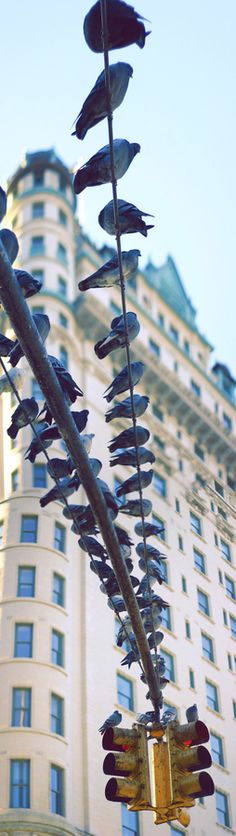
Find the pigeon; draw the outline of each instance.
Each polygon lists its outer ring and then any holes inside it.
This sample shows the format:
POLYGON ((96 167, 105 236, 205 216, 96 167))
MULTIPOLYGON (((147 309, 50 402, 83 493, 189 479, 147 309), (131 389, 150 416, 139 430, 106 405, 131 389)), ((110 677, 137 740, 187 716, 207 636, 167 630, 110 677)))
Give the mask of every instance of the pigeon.
MULTIPOLYGON (((104 184, 112 181, 111 163, 110 156, 110 147, 107 145, 103 147, 84 164, 77 172, 75 176, 73 185, 75 194, 80 194, 85 188, 104 184)), ((113 154, 115 179, 118 180, 125 174, 133 159, 140 150, 140 146, 137 142, 130 143, 127 139, 118 138, 113 141, 113 154)))
MULTIPOLYGON (((103 545, 95 538, 88 535, 83 534, 82 538, 79 539, 78 542, 79 545, 82 550, 89 553, 90 555, 94 555, 104 561, 107 559, 107 553, 103 545)), ((113 571, 109 566, 109 573, 113 571)))
MULTIPOLYGON (((139 232, 145 237, 147 237, 148 230, 153 228, 154 224, 147 225, 141 216, 149 217, 153 217, 153 216, 139 209, 133 204, 119 198, 117 202, 118 206, 118 215, 119 231, 121 235, 139 232)), ((116 228, 114 218, 113 200, 111 200, 101 211, 98 218, 98 221, 101 227, 110 235, 116 235, 116 228)))
POLYGON ((115 496, 112 493, 109 487, 105 481, 100 479, 101 478, 97 478, 97 484, 100 488, 103 494, 106 503, 108 508, 112 510, 115 516, 113 517, 114 519, 117 515, 119 510, 119 505, 116 500, 115 496))
MULTIPOLYGON (((151 536, 158 536, 164 531, 164 527, 160 527, 153 523, 145 522, 144 525, 145 538, 147 538, 151 536)), ((134 527, 135 533, 139 536, 143 536, 143 531, 142 522, 139 522, 135 524, 135 529, 134 527)), ((136 552, 139 554, 140 556, 140 552, 136 552)))
POLYGON ((117 488, 116 493, 118 497, 124 496, 129 493, 136 492, 134 491, 139 491, 139 477, 140 475, 141 488, 144 489, 150 485, 153 477, 153 470, 145 471, 140 470, 140 473, 130 477, 126 480, 117 488))
POLYGON ((124 504, 120 508, 120 512, 125 514, 129 516, 142 516, 142 512, 144 517, 148 516, 152 510, 152 501, 143 499, 142 502, 139 500, 130 500, 124 504))
MULTIPOLYGON (((104 69, 97 79, 95 84, 85 101, 78 116, 75 121, 76 125, 75 130, 71 135, 76 135, 78 139, 83 140, 86 135, 87 131, 104 119, 107 115, 107 105, 105 75, 104 69)), ((118 62, 109 66, 110 88, 110 103, 112 112, 121 104, 125 96, 128 86, 130 77, 133 75, 133 69, 129 64, 122 62, 118 62)))
MULTIPOLYGON (((128 366, 125 366, 114 379, 109 385, 106 390, 103 397, 109 402, 117 395, 129 389, 129 381, 128 366)), ((144 365, 141 361, 131 362, 131 371, 132 385, 135 386, 140 380, 144 372, 144 365)))
POLYGON ((195 704, 194 704, 186 709, 186 718, 188 723, 196 722, 198 719, 199 718, 197 705, 195 704))
POLYGON ((74 463, 69 455, 66 459, 60 458, 52 458, 47 464, 47 471, 49 475, 50 475, 52 479, 59 479, 64 478, 72 473, 75 468, 74 463))
POLYGON ((41 290, 42 286, 42 278, 40 279, 36 277, 24 270, 19 269, 15 269, 14 273, 18 283, 22 291, 24 298, 29 298, 37 293, 41 290))
POLYGON ((53 368, 63 392, 68 398, 71 403, 74 403, 78 396, 81 397, 83 396, 83 392, 77 384, 73 379, 69 372, 59 360, 55 357, 51 355, 48 355, 48 359, 53 367, 53 368))
MULTIPOLYGON (((117 254, 114 254, 110 260, 88 277, 79 282, 78 287, 80 291, 85 291, 92 288, 98 289, 96 288, 110 287, 120 284, 121 279, 118 258, 117 254)), ((139 250, 133 249, 128 251, 124 251, 121 253, 122 261, 122 269, 123 277, 126 281, 135 276, 138 268, 138 259, 141 254, 139 250)))
POLYGON ((43 449, 47 449, 52 443, 52 439, 42 440, 42 434, 48 425, 44 422, 39 422, 35 424, 35 428, 38 432, 39 438, 33 437, 31 443, 26 451, 25 455, 25 459, 30 461, 30 462, 34 463, 36 456, 41 453, 43 449))
POLYGON ((67 477, 61 480, 39 500, 41 507, 45 507, 47 505, 51 502, 56 501, 62 502, 64 501, 63 497, 67 497, 72 495, 79 487, 81 483, 79 477, 76 472, 71 478, 67 477))
POLYGON ((21 371, 18 369, 14 369, 6 374, 2 375, 0 378, 0 395, 5 392, 12 392, 12 384, 13 382, 15 386, 18 390, 22 385, 23 381, 21 371))
MULTIPOLYGON (((165 674, 165 663, 164 658, 160 655, 152 655, 151 653, 151 657, 154 669, 161 676, 165 674)), ((145 684, 147 684, 146 677, 144 672, 142 672, 140 676, 140 680, 145 684)))
POLYGON ((177 709, 173 707, 171 710, 171 708, 166 710, 163 714, 160 721, 162 726, 166 726, 167 725, 171 722, 175 721, 177 718, 177 709))
MULTIPOLYGON (((113 572, 113 574, 109 576, 108 580, 103 584, 100 587, 101 591, 106 594, 110 596, 115 595, 120 593, 120 588, 115 575, 113 572)), ((131 575, 130 578, 131 583, 134 589, 138 584, 139 582, 138 578, 135 577, 131 575)))
POLYGON ((122 714, 117 710, 116 710, 107 718, 99 729, 102 735, 108 728, 111 728, 116 726, 120 724, 122 720, 122 714))
POLYGON ((4 335, 0 333, 0 356, 3 357, 7 357, 14 346, 16 342, 8 338, 4 335))
POLYGON ((149 544, 144 545, 144 544, 143 540, 142 542, 138 543, 135 550, 139 557, 140 557, 142 560, 145 556, 148 560, 151 559, 154 561, 160 561, 160 559, 166 559, 166 558, 160 551, 149 544))
MULTIPOLYGON (((142 572, 148 573, 148 576, 152 576, 158 580, 161 578, 161 583, 163 579, 163 577, 161 573, 162 566, 161 561, 158 561, 147 558, 146 561, 144 557, 139 559, 138 565, 142 572)), ((140 595, 140 590, 139 593, 140 595)))
POLYGON ((93 559, 90 563, 90 568, 95 574, 99 575, 99 578, 102 579, 108 578, 111 573, 112 575, 112 569, 106 561, 102 559, 100 560, 95 560, 93 559))
POLYGON ((110 609, 114 610, 117 612, 124 612, 126 611, 126 607, 121 595, 113 595, 108 599, 107 603, 110 609))
POLYGON ((16 438, 19 430, 23 427, 27 425, 35 420, 38 414, 39 408, 36 401, 33 397, 29 398, 23 399, 14 412, 11 417, 11 425, 7 428, 7 433, 12 439, 16 438))
POLYGON ((127 532, 119 526, 114 526, 120 544, 125 545, 129 547, 133 545, 133 541, 131 540, 129 535, 128 532, 127 532))
POLYGON ((128 312, 126 315, 127 331, 127 335, 126 332, 124 318, 122 315, 112 320, 110 333, 105 337, 97 342, 94 347, 94 350, 99 359, 102 359, 115 350, 122 347, 125 347, 127 343, 131 343, 139 333, 140 327, 136 314, 132 312, 128 312))
MULTIPOLYGON (((160 676, 159 682, 160 688, 162 691, 166 686, 171 681, 164 676, 160 676)), ((150 691, 148 691, 146 695, 146 699, 149 700, 150 700, 151 696, 150 691)), ((162 706, 162 702, 161 701, 161 705, 160 708, 162 706)))
MULTIPOLYGON (((50 329, 50 324, 49 317, 45 314, 37 313, 33 315, 34 323, 37 329, 43 343, 44 343, 49 333, 50 329)), ((14 368, 17 365, 20 359, 24 356, 24 352, 19 342, 16 341, 9 355, 9 361, 14 368)))
MULTIPOLYGON (((83 410, 79 412, 71 411, 71 415, 75 423, 79 433, 82 433, 87 423, 89 412, 88 410, 83 410)), ((43 430, 42 435, 43 440, 49 440, 47 439, 55 440, 60 438, 61 436, 60 432, 57 426, 58 425, 54 423, 49 426, 49 425, 43 430)))
POLYGON ((75 533, 82 535, 83 533, 88 534, 97 534, 98 530, 95 523, 96 523, 95 518, 91 509, 90 505, 86 506, 74 504, 68 504, 63 510, 63 515, 68 519, 73 519, 73 524, 70 529, 75 533))
POLYGON ((120 627, 117 636, 116 643, 118 647, 122 647, 122 645, 127 639, 127 634, 131 642, 134 636, 131 621, 129 615, 127 615, 123 620, 123 622, 120 627))
MULTIPOLYGON (((152 608, 148 607, 143 610, 141 614, 145 631, 147 633, 151 633, 155 630, 160 626, 160 614, 159 607, 154 605, 152 608)), ((163 638, 160 638, 160 642, 163 640, 164 636, 161 632, 160 635, 163 638)))
POLYGON ((147 725, 150 723, 155 723, 156 714, 155 711, 148 711, 148 712, 137 715, 137 723, 139 723, 143 725, 147 725))
POLYGON ((18 254, 19 246, 17 238, 14 232, 6 228, 0 229, 0 240, 4 247, 9 260, 12 265, 16 259, 18 254))
MULTIPOLYGON (((126 664, 130 670, 131 665, 136 661, 139 661, 140 657, 140 653, 137 644, 136 647, 132 648, 124 658, 121 662, 121 666, 126 666, 126 664)), ((148 642, 150 649, 152 649, 161 643, 164 637, 163 633, 158 631, 154 633, 154 637, 152 633, 148 638, 148 642)))
POLYGON ((0 223, 6 213, 7 205, 7 201, 6 194, 2 187, 0 185, 0 223))
MULTIPOLYGON (((105 419, 106 423, 118 418, 118 419, 123 417, 132 419, 133 415, 132 409, 132 405, 131 396, 122 401, 116 403, 114 407, 107 411, 105 415, 105 419)), ((140 417, 146 410, 148 406, 149 402, 149 397, 145 396, 142 396, 138 394, 134 394, 133 397, 134 412, 136 417, 140 417)))
MULTIPOLYGON (((143 22, 144 18, 131 6, 120 0, 109 0, 107 7, 107 22, 108 38, 107 49, 111 50, 124 47, 129 45, 135 43, 142 49, 145 44, 145 39, 150 32, 146 32, 143 22)), ((84 20, 84 35, 86 42, 91 50, 95 52, 103 52, 103 43, 100 4, 99 0, 95 4, 88 12, 84 20)))
MULTIPOLYGON (((125 450, 122 450, 110 459, 110 467, 113 467, 117 465, 123 465, 132 467, 137 468, 137 456, 136 447, 125 450)), ((152 465, 155 461, 155 457, 151 450, 147 449, 142 446, 138 447, 139 464, 151 463, 152 465)))
POLYGON ((157 618, 161 613, 162 609, 165 609, 171 606, 158 595, 152 591, 150 596, 149 592, 144 593, 142 597, 137 596, 137 602, 139 607, 142 611, 142 617, 149 618, 150 614, 150 608, 157 618))
POLYGON ((134 428, 132 427, 121 432, 116 438, 111 441, 108 445, 110 452, 112 453, 119 449, 128 448, 135 444, 135 441, 139 445, 145 444, 148 440, 150 436, 150 431, 140 425, 136 425, 136 433, 134 432, 134 428))
POLYGON ((156 568, 155 572, 144 574, 139 586, 137 593, 138 595, 142 595, 146 592, 147 592, 154 587, 157 581, 161 585, 163 581, 163 579, 160 571, 156 568))

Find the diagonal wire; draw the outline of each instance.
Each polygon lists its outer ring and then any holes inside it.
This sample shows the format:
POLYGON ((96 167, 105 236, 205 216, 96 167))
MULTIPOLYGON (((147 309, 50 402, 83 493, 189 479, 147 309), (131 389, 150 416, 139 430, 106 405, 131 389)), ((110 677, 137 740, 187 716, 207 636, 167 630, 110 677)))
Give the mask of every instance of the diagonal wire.
MULTIPOLYGON (((111 102, 110 80, 108 46, 107 11, 107 4, 106 0, 100 0, 102 31, 102 37, 104 56, 105 79, 106 89, 106 100, 110 157, 111 178, 112 186, 114 219, 116 232, 117 252, 120 277, 121 295, 126 347, 126 352, 131 403, 136 455, 138 481, 141 511, 141 516, 146 572, 147 576, 149 597, 151 597, 150 576, 148 565, 143 507, 143 496, 141 480, 141 473, 138 444, 137 439, 136 418, 134 404, 132 375, 130 353, 130 347, 127 324, 127 316, 125 290, 125 284, 122 265, 121 238, 118 209, 117 194, 117 183, 115 175, 113 144, 112 113, 111 102)), ((152 609, 152 604, 150 609, 154 647, 155 665, 158 690, 160 691, 160 678, 158 668, 158 655, 152 609)), ((162 694, 160 693, 160 705, 162 704, 162 694)), ((159 720, 159 709, 157 709, 157 720, 159 720)))

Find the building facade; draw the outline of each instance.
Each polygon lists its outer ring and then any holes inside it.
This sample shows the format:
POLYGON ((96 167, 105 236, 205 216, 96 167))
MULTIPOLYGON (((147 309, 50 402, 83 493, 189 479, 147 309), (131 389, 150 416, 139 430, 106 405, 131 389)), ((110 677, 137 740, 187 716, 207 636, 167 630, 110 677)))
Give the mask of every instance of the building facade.
MULTIPOLYGON (((1 395, 1 480, 0 551, 1 615, 0 667, 1 671, 0 728, 1 781, 0 786, 0 831, 5 833, 86 834, 93 836, 152 836, 156 831, 152 813, 128 813, 125 805, 107 803, 103 794, 106 780, 101 767, 104 759, 98 727, 116 707, 123 712, 123 727, 134 723, 137 713, 151 707, 145 700, 146 688, 140 681, 138 664, 127 671, 121 664, 125 651, 115 646, 116 619, 99 588, 99 579, 90 571, 88 555, 81 551, 57 501, 41 509, 38 500, 51 484, 43 454, 32 465, 24 456, 32 435, 29 428, 22 429, 13 443, 6 432, 15 403, 11 393, 1 395)), ((162 836, 223 834, 225 829, 236 833, 234 790, 236 701, 235 682, 236 660, 236 554, 235 535, 236 433, 235 382, 228 369, 219 362, 211 369, 211 345, 197 328, 196 315, 171 257, 161 268, 150 264, 127 284, 127 309, 136 311, 142 328, 132 347, 132 358, 145 361, 145 373, 136 391, 150 396, 150 406, 141 422, 150 429, 152 448, 156 457, 152 486, 145 493, 153 502, 153 518, 164 523, 160 541, 167 558, 161 594, 171 606, 163 618, 164 639, 161 650, 170 682, 164 693, 165 705, 176 706, 179 720, 184 723, 186 707, 197 702, 199 715, 211 731, 212 774, 217 794, 195 805, 187 830, 176 822, 158 828, 162 836)), ((76 218, 71 174, 53 150, 28 154, 8 184, 8 215, 4 223, 15 231, 20 245, 17 265, 44 279, 41 294, 29 300, 30 310, 48 313, 51 325, 46 350, 61 359, 85 393, 75 408, 89 408, 88 431, 95 432, 92 453, 103 461, 102 477, 113 487, 130 475, 129 468, 110 468, 107 442, 127 425, 123 420, 105 424, 103 393, 113 376, 126 363, 123 349, 99 361, 92 346, 109 330, 111 320, 121 309, 119 286, 79 293, 77 281, 93 272, 113 254, 110 246, 98 250, 82 231, 76 218)), ((21 397, 34 395, 41 404, 42 394, 25 359, 21 360, 21 397)), ((48 455, 65 456, 64 442, 54 442, 48 455)), ((133 523, 119 512, 118 523, 133 532, 133 523)), ((12 332, 2 312, 1 330, 12 332)), ((80 487, 78 502, 86 500, 80 487)))

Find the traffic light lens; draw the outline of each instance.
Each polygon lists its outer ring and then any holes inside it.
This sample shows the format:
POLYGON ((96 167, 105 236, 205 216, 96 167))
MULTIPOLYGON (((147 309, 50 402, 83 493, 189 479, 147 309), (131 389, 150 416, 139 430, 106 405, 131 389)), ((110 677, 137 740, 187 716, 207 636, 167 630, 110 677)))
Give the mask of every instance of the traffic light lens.
POLYGON ((189 795, 193 798, 206 797, 214 794, 215 788, 214 783, 210 775, 206 772, 202 772, 195 776, 198 780, 199 786, 199 790, 191 793, 190 791, 189 795))

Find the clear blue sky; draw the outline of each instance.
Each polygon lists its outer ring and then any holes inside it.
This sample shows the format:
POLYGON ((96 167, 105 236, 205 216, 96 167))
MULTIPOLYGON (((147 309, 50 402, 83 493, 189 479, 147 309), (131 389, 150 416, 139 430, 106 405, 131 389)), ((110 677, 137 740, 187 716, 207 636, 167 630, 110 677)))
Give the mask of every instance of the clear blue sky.
MULTIPOLYGON (((172 255, 191 300, 197 309, 199 326, 216 348, 214 358, 227 363, 236 375, 235 344, 236 290, 235 262, 236 146, 236 56, 235 52, 236 0, 145 0, 137 0, 136 9, 150 19, 152 31, 143 50, 133 47, 110 53, 110 61, 125 60, 133 66, 134 74, 124 101, 114 115, 114 137, 123 137, 140 143, 141 151, 118 186, 118 196, 127 199, 156 216, 156 225, 146 240, 139 235, 123 237, 122 248, 139 247, 142 253, 141 267, 150 257, 155 264, 162 264, 168 253, 172 255)), ((92 130, 82 143, 70 135, 70 127, 90 89, 103 68, 103 57, 89 51, 83 36, 83 19, 90 6, 87 0, 45 0, 35 4, 31 0, 9 0, 1 8, 1 75, 0 92, 1 140, 0 180, 2 184, 17 166, 24 152, 54 146, 67 165, 71 166, 79 159, 84 161, 108 141, 105 121, 92 130)), ((98 245, 113 240, 100 229, 97 219, 100 210, 111 197, 111 189, 110 185, 86 190, 80 203, 84 229, 98 245)))

